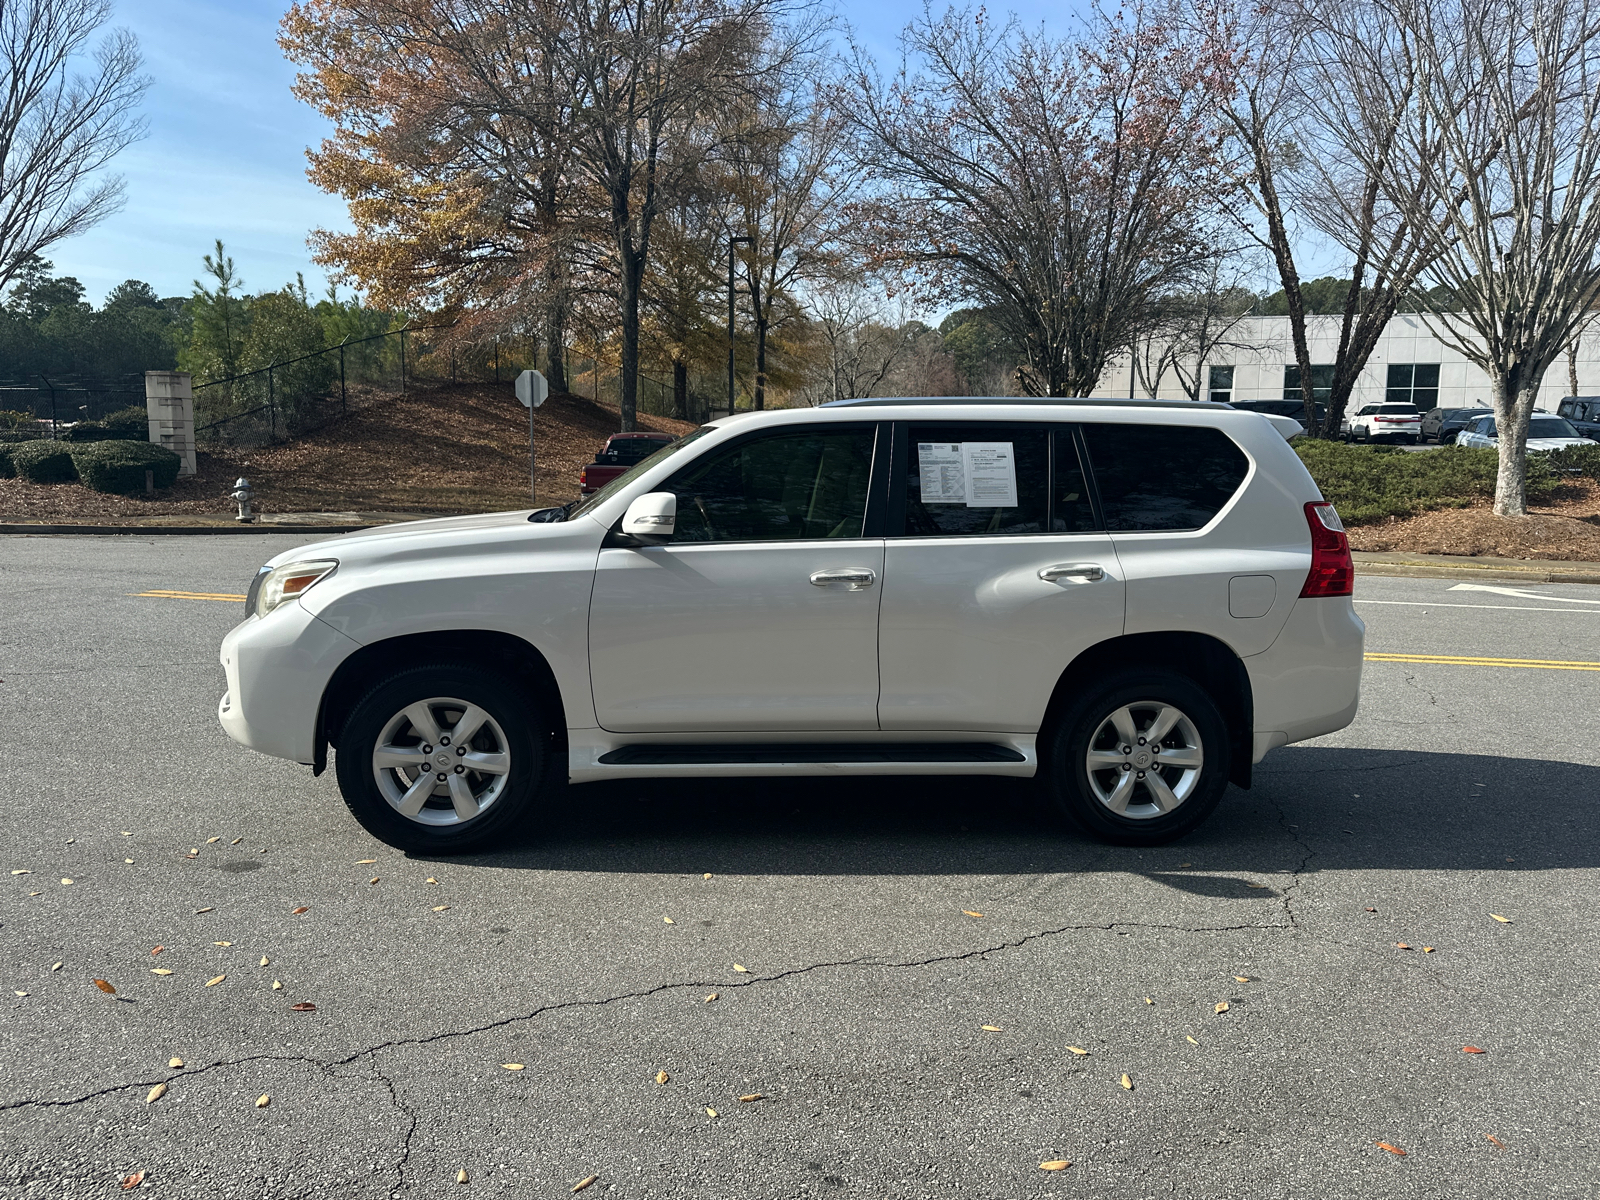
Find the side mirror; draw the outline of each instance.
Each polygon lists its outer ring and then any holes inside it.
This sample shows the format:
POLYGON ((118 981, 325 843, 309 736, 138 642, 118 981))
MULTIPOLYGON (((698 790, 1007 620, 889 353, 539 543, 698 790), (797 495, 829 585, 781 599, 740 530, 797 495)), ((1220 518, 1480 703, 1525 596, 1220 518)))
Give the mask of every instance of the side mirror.
POLYGON ((677 502, 675 494, 670 492, 657 492, 645 494, 635 498, 628 507, 621 522, 620 533, 646 541, 656 542, 668 540, 674 533, 677 502))

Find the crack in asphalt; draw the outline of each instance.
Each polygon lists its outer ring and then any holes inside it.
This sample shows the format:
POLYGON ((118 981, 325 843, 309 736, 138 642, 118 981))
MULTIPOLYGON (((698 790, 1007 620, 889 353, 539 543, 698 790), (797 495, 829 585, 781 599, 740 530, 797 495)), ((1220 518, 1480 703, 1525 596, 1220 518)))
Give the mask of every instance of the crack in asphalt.
POLYGON ((370 1055, 370 1066, 374 1078, 387 1088, 392 1105, 406 1118, 407 1126, 401 1142, 399 1158, 393 1165, 396 1177, 390 1196, 398 1196, 405 1186, 405 1173, 411 1158, 412 1142, 418 1126, 418 1116, 401 1100, 398 1088, 394 1082, 378 1065, 377 1050, 373 1050, 370 1055))
POLYGON ((1276 813, 1280 825, 1293 843, 1303 851, 1299 862, 1290 873, 1290 881, 1282 890, 1280 897, 1285 915, 1294 929, 1300 929, 1299 919, 1293 908, 1294 894, 1312 858, 1318 854, 1298 832, 1298 826, 1291 826, 1287 819, 1287 813, 1277 798, 1267 794, 1266 801, 1276 813))
POLYGON ((602 1007, 621 1001, 645 999, 670 991, 707 988, 728 991, 777 982, 818 971, 856 967, 901 970, 965 961, 1020 948, 1034 942, 1076 932, 1118 932, 1124 930, 1155 930, 1196 934, 1297 929, 1292 919, 1289 924, 1254 922, 1240 924, 1191 926, 1129 921, 1068 925, 1027 934, 1015 939, 971 950, 906 961, 885 961, 864 956, 797 967, 771 974, 731 982, 679 981, 598 998, 561 1001, 476 1026, 417 1037, 394 1039, 358 1049, 343 1057, 331 1059, 308 1055, 262 1053, 219 1061, 160 1077, 113 1085, 69 1099, 23 1099, 0 1104, 0 1113, 30 1108, 70 1107, 117 1093, 200 1076, 216 1071, 261 1062, 300 1063, 333 1075, 336 1070, 370 1056, 374 1073, 389 1089, 397 1107, 409 1117, 410 1125, 403 1149, 407 1160, 417 1119, 400 1101, 393 1083, 377 1069, 376 1055, 386 1050, 429 1045, 488 1032, 535 1020, 543 1015, 573 1009, 602 1007))

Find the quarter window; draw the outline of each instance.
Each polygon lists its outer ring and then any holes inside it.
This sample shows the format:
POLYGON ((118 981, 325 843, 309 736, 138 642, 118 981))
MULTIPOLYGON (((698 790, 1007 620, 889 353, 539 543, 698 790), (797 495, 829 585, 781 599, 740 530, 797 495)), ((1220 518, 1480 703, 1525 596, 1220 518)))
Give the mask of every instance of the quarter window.
POLYGON ((1248 459, 1222 431, 1206 427, 1117 424, 1084 424, 1083 429, 1107 527, 1111 531, 1199 529, 1211 520, 1233 496, 1248 472, 1248 459))
POLYGON ((779 541, 862 537, 876 428, 861 424, 847 430, 783 432, 746 441, 690 465, 659 488, 677 496, 677 516, 673 542, 779 541))

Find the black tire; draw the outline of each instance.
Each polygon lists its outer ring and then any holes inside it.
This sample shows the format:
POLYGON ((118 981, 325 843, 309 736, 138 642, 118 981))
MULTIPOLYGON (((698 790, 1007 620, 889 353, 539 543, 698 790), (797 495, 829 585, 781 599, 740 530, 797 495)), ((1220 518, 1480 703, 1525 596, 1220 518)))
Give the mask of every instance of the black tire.
MULTIPOLYGON (((1041 743, 1040 775, 1049 796, 1057 808, 1083 831, 1101 840, 1124 845, 1160 845, 1190 833, 1212 813, 1226 788, 1230 769, 1230 741, 1226 723, 1211 696, 1187 677, 1151 668, 1119 672, 1095 684, 1062 711, 1041 743), (1130 810, 1145 811, 1155 806, 1149 784, 1140 782, 1138 770, 1102 769, 1092 779, 1087 758, 1093 742, 1104 741, 1111 714, 1130 707, 1136 730, 1150 728, 1137 722, 1154 713, 1160 705, 1176 709, 1187 721, 1187 733, 1168 733, 1162 747, 1186 762, 1189 757, 1177 743, 1197 739, 1201 760, 1191 779, 1183 767, 1151 767, 1145 773, 1177 784, 1183 798, 1163 813, 1131 816, 1115 812, 1101 797, 1113 780, 1132 775, 1130 810)), ((1100 754, 1116 754, 1121 747, 1099 747, 1100 754)), ((1137 755, 1142 744, 1129 743, 1137 755)))
MULTIPOLYGON (((337 738, 335 766, 339 788, 353 816, 372 835, 396 849, 426 855, 450 855, 504 844, 547 790, 551 753, 548 722, 528 692, 498 672, 473 665, 424 663, 392 673, 372 685, 353 708, 337 738), (443 783, 423 793, 420 770, 413 775, 421 808, 416 817, 405 816, 386 794, 373 758, 380 740, 409 707, 442 698, 476 706, 489 717, 468 740, 468 746, 448 747, 453 708, 439 702, 430 707, 442 744, 418 743, 417 764, 430 761, 419 752, 424 744, 437 756, 475 753, 486 766, 496 766, 499 752, 509 755, 509 769, 503 773, 448 767, 443 783), (489 797, 474 816, 465 819, 451 797, 453 788, 475 793, 474 801, 489 797)), ((418 738, 416 726, 406 717, 388 745, 410 744, 418 738)), ((399 794, 412 767, 384 773, 390 790, 399 794)))

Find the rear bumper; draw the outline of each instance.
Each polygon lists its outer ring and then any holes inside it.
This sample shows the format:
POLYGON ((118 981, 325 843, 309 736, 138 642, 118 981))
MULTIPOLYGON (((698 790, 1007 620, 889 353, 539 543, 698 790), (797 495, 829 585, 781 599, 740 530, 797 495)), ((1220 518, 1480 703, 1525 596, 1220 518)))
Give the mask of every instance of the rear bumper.
POLYGON ((1256 718, 1253 733, 1253 762, 1258 762, 1272 748, 1334 732, 1351 724, 1357 712, 1363 659, 1365 625, 1354 611, 1351 597, 1298 599, 1278 637, 1265 652, 1242 659, 1251 681, 1256 718))
POLYGON ((228 687, 218 706, 218 720, 233 741, 265 754, 307 764, 313 762, 317 719, 323 693, 338 664, 360 647, 357 642, 307 612, 296 600, 262 618, 251 617, 227 634, 219 651, 228 687))

